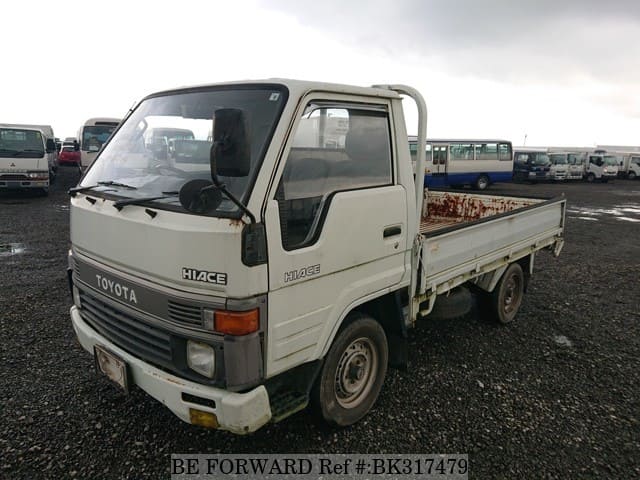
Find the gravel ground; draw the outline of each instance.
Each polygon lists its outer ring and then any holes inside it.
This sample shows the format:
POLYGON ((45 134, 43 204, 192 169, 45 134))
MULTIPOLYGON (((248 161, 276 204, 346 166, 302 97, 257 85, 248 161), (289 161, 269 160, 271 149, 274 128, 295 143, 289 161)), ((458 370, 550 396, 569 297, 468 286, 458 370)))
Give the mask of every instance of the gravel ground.
POLYGON ((546 253, 537 256, 536 272, 516 322, 505 327, 486 322, 478 312, 458 321, 425 321, 410 334, 411 363, 408 372, 390 371, 375 409, 359 424, 343 430, 328 429, 306 411, 245 438, 183 424, 165 408, 138 389, 127 397, 94 372, 91 358, 76 344, 67 312, 71 304, 66 279, 66 255, 69 245, 69 204, 66 192, 78 179, 76 170, 64 167, 48 197, 0 193, 0 244, 21 243, 25 251, 12 255, 0 249, 0 327, 2 332, 0 372, 0 478, 168 478, 171 452, 224 453, 348 453, 469 453, 471 478, 640 478, 640 308, 640 183, 620 180, 607 184, 494 185, 489 192, 552 196, 565 192, 568 199, 566 245, 558 260, 546 253))

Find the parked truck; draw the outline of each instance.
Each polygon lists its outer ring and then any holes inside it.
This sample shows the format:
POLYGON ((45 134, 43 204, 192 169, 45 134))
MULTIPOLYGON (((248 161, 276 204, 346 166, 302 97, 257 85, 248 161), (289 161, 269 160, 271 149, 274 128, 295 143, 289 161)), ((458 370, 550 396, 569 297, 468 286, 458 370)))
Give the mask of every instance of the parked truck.
POLYGON ((530 182, 535 183, 541 181, 546 181, 551 179, 551 161, 550 161, 547 148, 533 147, 515 147, 514 152, 513 181, 517 182, 530 182))
POLYGON ((10 190, 23 189, 36 190, 47 196, 52 179, 51 164, 51 157, 56 155, 56 148, 53 136, 49 136, 40 128, 32 125, 0 124, 0 190, 10 190))
POLYGON ((550 162, 550 179, 556 181, 563 181, 568 179, 569 163, 569 159, 568 161, 569 154, 565 152, 560 153, 550 153, 548 154, 550 162))
POLYGON ((601 151, 596 151, 587 155, 587 160, 585 166, 585 179, 591 183, 597 181, 605 183, 616 178, 618 174, 618 169, 619 159, 617 155, 601 151))
POLYGON ((414 176, 402 106, 403 97, 411 97, 418 107, 417 172, 425 171, 427 109, 422 97, 413 87, 383 84, 369 88, 313 82, 273 79, 176 89, 143 98, 104 147, 77 187, 71 189, 71 242, 69 276, 73 299, 70 315, 79 342, 93 357, 98 369, 124 390, 140 387, 187 423, 245 434, 312 405, 328 423, 340 426, 356 423, 372 408, 381 390, 388 367, 408 366, 407 330, 432 311, 436 298, 468 287, 477 291, 486 314, 505 324, 513 320, 521 305, 537 253, 543 250, 559 255, 563 244, 565 201, 424 190, 422 175, 414 176), (158 119, 168 128, 189 128, 196 137, 176 141, 172 160, 145 147, 145 130, 151 118, 158 119), (341 136, 330 122, 315 119, 341 118, 341 136), (332 141, 322 141, 329 127, 332 141))
POLYGON ((624 152, 619 157, 619 162, 618 175, 623 178, 627 178, 631 180, 635 179, 640 178, 640 152, 624 152))
POLYGON ((0 124, 4 127, 9 128, 14 128, 35 129, 40 131, 42 135, 46 145, 51 145, 50 140, 53 142, 54 148, 53 150, 47 147, 45 151, 45 156, 47 160, 49 175, 49 183, 54 183, 58 170, 58 165, 56 139, 52 126, 48 125, 26 124, 0 124))

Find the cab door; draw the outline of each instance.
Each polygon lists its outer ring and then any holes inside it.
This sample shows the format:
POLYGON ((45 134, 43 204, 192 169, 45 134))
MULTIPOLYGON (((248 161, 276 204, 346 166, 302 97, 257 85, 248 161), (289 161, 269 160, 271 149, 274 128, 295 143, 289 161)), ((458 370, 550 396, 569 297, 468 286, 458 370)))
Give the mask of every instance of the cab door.
POLYGON ((357 304, 387 291, 399 283, 410 269, 407 264, 407 193, 403 186, 397 184, 392 146, 390 107, 386 99, 371 103, 322 97, 308 100, 304 112, 297 121, 280 161, 277 178, 266 206, 265 217, 269 263, 269 310, 266 373, 270 376, 303 362, 321 357, 344 314, 357 304))

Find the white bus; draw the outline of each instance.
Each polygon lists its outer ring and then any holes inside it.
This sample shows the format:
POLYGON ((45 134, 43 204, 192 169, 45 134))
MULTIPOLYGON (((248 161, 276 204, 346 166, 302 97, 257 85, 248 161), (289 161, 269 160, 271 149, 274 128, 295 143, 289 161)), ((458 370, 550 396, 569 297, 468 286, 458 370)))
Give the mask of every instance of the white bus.
POLYGON ((78 133, 78 139, 81 156, 81 164, 80 166, 83 171, 92 164, 102 146, 109 138, 122 119, 114 118, 90 118, 83 124, 78 133))
MULTIPOLYGON (((497 182, 511 182, 513 175, 513 151, 511 142, 506 140, 485 139, 477 140, 448 140, 432 139, 427 141, 425 177, 424 185, 428 187, 461 186, 469 185, 479 190, 484 190, 490 185, 497 182)), ((409 142, 411 154, 414 159, 417 152, 417 137, 410 137, 409 142)))

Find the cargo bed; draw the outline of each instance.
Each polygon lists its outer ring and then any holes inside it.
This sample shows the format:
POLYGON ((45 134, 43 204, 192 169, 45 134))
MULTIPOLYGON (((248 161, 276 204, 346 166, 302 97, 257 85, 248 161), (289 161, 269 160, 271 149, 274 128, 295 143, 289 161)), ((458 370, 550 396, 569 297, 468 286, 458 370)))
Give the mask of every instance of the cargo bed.
MULTIPOLYGON (((443 293, 469 280, 475 280, 484 275, 499 275, 508 264, 533 254, 540 249, 551 247, 557 255, 562 247, 563 241, 564 214, 566 203, 565 198, 544 199, 500 196, 425 190, 425 204, 420 229, 421 239, 419 247, 421 259, 418 282, 419 302, 435 299, 435 295, 443 293)), ((421 313, 428 313, 429 307, 421 307, 421 313)))

